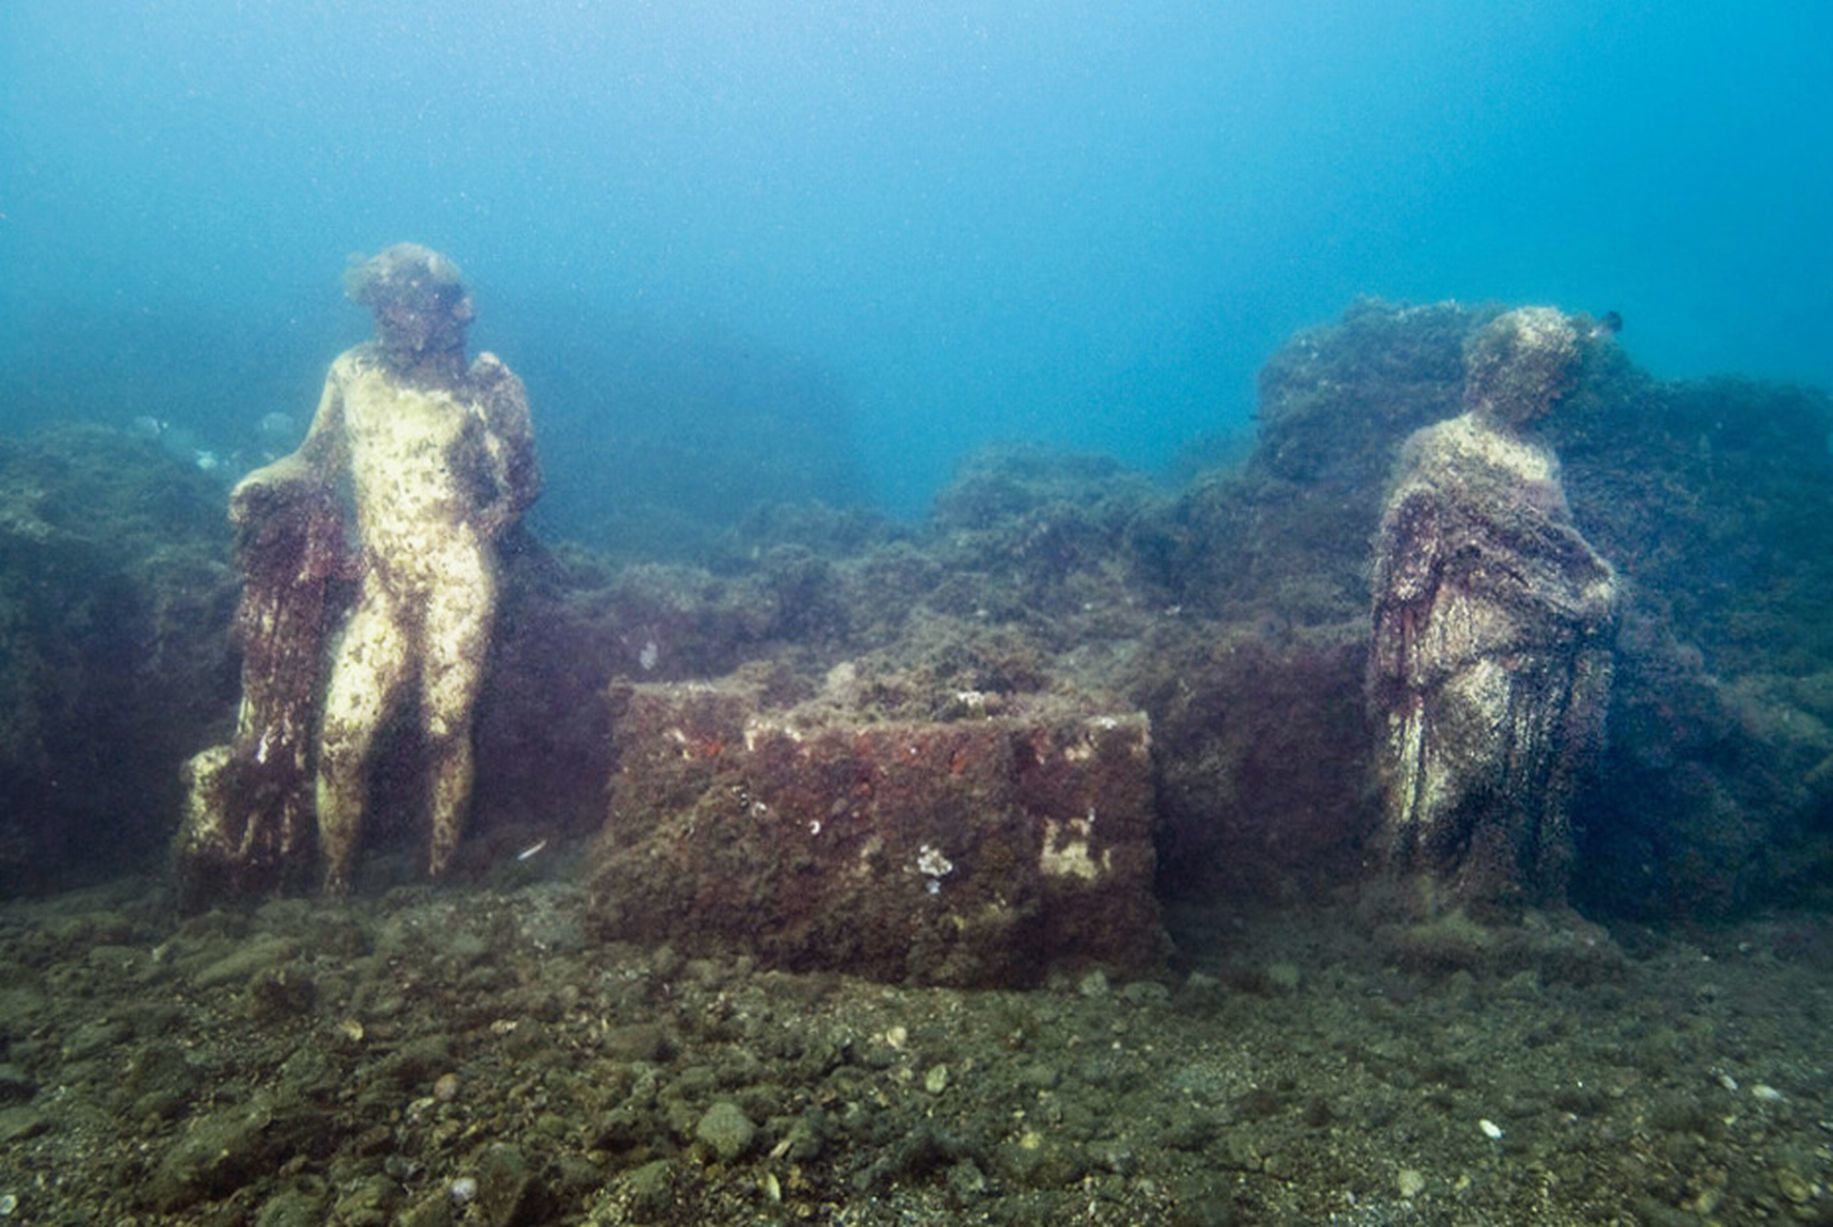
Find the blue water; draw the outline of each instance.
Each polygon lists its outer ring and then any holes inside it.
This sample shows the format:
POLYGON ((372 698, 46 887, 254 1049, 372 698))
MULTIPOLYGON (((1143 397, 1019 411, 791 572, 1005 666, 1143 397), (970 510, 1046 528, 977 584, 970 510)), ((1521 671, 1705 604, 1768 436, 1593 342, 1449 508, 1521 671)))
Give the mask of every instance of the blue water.
POLYGON ((1244 427, 1259 363, 1294 328, 1334 318, 1351 298, 1504 300, 1623 312, 1626 348, 1660 376, 1732 371, 1833 384, 1833 6, 1815 2, 1532 0, 868 3, 714 0, 449 4, 330 0, 8 0, 0 16, 0 430, 61 416, 168 419, 206 440, 239 438, 267 411, 309 415, 324 363, 367 330, 337 289, 346 257, 410 237, 451 253, 474 283, 482 314, 475 338, 527 373, 544 439, 592 438, 590 385, 635 335, 724 337, 728 383, 793 366, 851 403, 853 448, 872 499, 897 514, 917 514, 966 450, 1019 437, 1162 467, 1195 435, 1244 427))

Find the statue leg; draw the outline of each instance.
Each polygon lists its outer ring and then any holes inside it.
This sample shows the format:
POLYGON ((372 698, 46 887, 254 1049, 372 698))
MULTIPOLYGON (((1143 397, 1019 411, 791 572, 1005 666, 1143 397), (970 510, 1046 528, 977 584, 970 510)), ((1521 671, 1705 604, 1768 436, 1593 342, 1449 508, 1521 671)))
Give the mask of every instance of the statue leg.
POLYGON ((470 806, 473 783, 472 715, 488 656, 496 601, 496 578, 490 558, 481 548, 450 551, 441 570, 442 582, 429 596, 424 613, 425 622, 422 702, 423 738, 428 760, 431 825, 429 872, 436 877, 446 872, 463 832, 470 806))
POLYGON ((1522 808, 1533 816, 1535 840, 1526 869, 1543 894, 1559 896, 1564 894, 1576 855, 1571 810, 1585 776, 1595 768, 1603 752, 1612 662, 1608 653, 1586 649, 1571 660, 1556 659, 1546 662, 1543 679, 1534 693, 1537 740, 1531 789, 1522 799, 1522 808))
POLYGON ((1386 815, 1389 860, 1405 872, 1425 880, 1449 881, 1457 876, 1472 851, 1472 841, 1482 839, 1486 812, 1506 778, 1508 748, 1503 731, 1509 712, 1508 673, 1497 662, 1481 661, 1457 673, 1433 690, 1408 695, 1404 707, 1389 716, 1386 815))
POLYGON ((373 741, 398 700, 409 666, 409 639, 398 604, 374 581, 367 584, 337 643, 321 722, 316 797, 319 845, 327 892, 346 892, 363 821, 373 741))
POLYGON ((1454 899, 1487 903, 1515 894, 1519 888, 1519 848, 1522 835, 1513 786, 1521 767, 1520 756, 1533 752, 1534 738, 1521 722, 1523 696, 1508 662, 1485 656, 1457 672, 1441 687, 1433 707, 1430 743, 1433 813, 1420 838, 1424 865, 1454 899))

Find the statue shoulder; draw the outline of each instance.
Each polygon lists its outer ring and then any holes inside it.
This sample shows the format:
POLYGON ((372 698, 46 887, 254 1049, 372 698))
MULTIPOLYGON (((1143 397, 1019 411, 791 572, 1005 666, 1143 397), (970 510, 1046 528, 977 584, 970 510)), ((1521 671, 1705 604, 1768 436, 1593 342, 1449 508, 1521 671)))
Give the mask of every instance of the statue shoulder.
POLYGON ((1407 437, 1397 450, 1388 483, 1389 502, 1396 500, 1403 492, 1416 492, 1419 487, 1430 485, 1449 457, 1462 449, 1460 418, 1452 418, 1419 428, 1407 437))
POLYGON ((379 365, 373 344, 365 343, 353 347, 343 352, 331 363, 327 376, 328 382, 347 383, 367 369, 379 365))
POLYGON ((1409 438, 1407 446, 1418 453, 1432 455, 1469 449, 1476 435, 1477 426, 1472 415, 1467 413, 1446 419, 1420 429, 1409 438))
POLYGON ((496 354, 485 352, 478 355, 468 371, 468 381, 475 394, 486 403, 497 406, 512 405, 527 410, 527 393, 522 381, 496 354))
POLYGON ((487 388, 503 383, 522 384, 519 378, 495 353, 486 351, 478 354, 471 364, 469 375, 471 379, 477 386, 487 388))

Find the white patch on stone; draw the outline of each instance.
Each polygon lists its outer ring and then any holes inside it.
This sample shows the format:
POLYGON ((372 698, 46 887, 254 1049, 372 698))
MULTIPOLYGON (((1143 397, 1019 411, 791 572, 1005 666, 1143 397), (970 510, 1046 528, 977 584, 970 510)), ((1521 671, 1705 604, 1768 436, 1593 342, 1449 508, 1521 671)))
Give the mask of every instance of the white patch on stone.
POLYGON ((922 844, 918 850, 917 867, 919 873, 932 879, 939 879, 952 873, 955 867, 941 851, 928 844, 922 844))
POLYGON ((743 739, 746 752, 751 753, 755 752, 759 743, 769 737, 778 736, 785 738, 794 743, 801 744, 805 739, 804 734, 791 725, 780 723, 754 716, 747 719, 743 732, 743 739))
POLYGON ((1048 876, 1074 877, 1093 882, 1111 870, 1111 850, 1104 850, 1098 861, 1092 854, 1089 842, 1092 825, 1092 819, 1070 819, 1060 823, 1046 818, 1039 863, 1041 872, 1048 876))

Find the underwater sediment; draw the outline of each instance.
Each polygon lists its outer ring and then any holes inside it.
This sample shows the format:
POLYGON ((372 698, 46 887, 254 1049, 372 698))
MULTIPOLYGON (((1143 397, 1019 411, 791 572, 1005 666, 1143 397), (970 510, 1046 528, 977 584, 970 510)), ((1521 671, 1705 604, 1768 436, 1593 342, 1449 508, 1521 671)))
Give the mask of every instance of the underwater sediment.
POLYGON ((594 938, 576 862, 563 857, 485 885, 409 886, 339 902, 300 898, 175 921, 156 881, 0 905, 0 1193, 27 1222, 443 1224, 956 1223, 1535 1223, 1816 1221, 1828 1206, 1826 1026, 1833 937, 1824 915, 1781 915, 1694 935, 1538 918, 1504 931, 1449 917, 1424 925, 1330 902, 1258 915, 1175 909, 1169 925, 1184 952, 1176 973, 1144 979, 1060 975, 1029 991, 908 987, 594 938))

